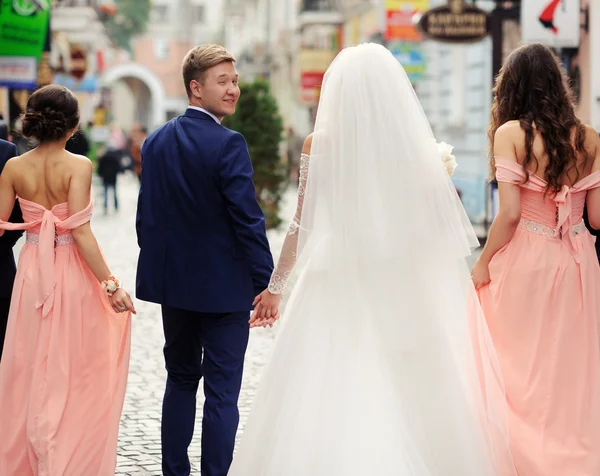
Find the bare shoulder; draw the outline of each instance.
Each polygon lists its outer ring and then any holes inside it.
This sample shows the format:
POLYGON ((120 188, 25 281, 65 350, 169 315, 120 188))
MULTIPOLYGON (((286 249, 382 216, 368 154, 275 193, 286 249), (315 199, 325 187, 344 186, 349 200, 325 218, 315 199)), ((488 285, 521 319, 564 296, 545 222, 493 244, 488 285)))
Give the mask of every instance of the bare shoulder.
POLYGON ((69 165, 73 167, 73 171, 79 173, 92 173, 93 169, 93 165, 92 161, 88 158, 82 155, 68 153, 69 165))
POLYGON ((23 158, 19 156, 15 156, 7 160, 2 169, 2 173, 4 176, 9 175, 18 171, 21 166, 22 159, 23 158))
POLYGON ((11 158, 5 163, 3 168, 1 168, 2 174, 5 178, 14 177, 27 173, 28 163, 28 159, 24 153, 22 156, 16 156, 11 158))
POLYGON ((494 136, 494 148, 493 153, 495 157, 500 157, 514 161, 519 162, 518 158, 523 151, 520 150, 524 143, 525 133, 520 126, 519 121, 508 121, 497 129, 494 136))
POLYGON ((311 132, 306 138, 303 144, 302 151, 303 155, 304 154, 310 155, 312 144, 313 135, 311 132))
POLYGON ((498 128, 495 134, 495 140, 501 139, 499 140, 511 141, 514 143, 519 142, 523 140, 525 136, 525 131, 521 127, 520 122, 516 120, 512 120, 505 123, 498 128))

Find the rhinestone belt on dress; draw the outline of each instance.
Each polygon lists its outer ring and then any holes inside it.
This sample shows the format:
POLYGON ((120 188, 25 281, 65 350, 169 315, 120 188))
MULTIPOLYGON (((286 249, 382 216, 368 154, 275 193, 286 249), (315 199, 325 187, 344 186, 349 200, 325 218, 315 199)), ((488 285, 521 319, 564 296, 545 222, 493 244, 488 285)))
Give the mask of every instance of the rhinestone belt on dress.
MULTIPOLYGON (((559 230, 528 219, 522 218, 518 226, 518 228, 537 234, 552 238, 560 236, 559 230)), ((586 229, 585 223, 583 221, 578 224, 571 227, 570 231, 571 235, 575 236, 579 235, 585 231, 586 229)))
MULTIPOLYGON (((72 234, 65 234, 61 235, 55 235, 55 246, 63 246, 75 244, 74 238, 73 238, 72 234)), ((40 235, 32 233, 26 232, 26 243, 37 245, 39 244, 40 235)))

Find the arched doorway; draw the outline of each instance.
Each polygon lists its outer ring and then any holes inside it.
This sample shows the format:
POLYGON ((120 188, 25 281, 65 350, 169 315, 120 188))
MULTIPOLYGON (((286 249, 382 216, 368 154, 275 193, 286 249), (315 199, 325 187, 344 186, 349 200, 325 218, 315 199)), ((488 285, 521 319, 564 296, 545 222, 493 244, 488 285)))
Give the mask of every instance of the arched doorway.
POLYGON ((119 122, 124 123, 139 122, 150 130, 160 126, 166 121, 166 96, 162 85, 154 73, 145 67, 138 64, 131 63, 116 66, 105 73, 102 77, 100 83, 103 88, 112 88, 114 93, 119 96, 120 101, 113 101, 114 112, 119 122))

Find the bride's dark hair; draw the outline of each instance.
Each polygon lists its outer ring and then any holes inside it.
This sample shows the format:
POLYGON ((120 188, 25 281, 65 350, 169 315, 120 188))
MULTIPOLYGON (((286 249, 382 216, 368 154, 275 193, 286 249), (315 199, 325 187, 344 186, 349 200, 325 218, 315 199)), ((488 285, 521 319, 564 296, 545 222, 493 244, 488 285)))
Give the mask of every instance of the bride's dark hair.
POLYGON ((70 90, 62 86, 50 85, 41 88, 33 93, 27 103, 26 111, 22 116, 22 131, 24 136, 37 139, 41 143, 53 142, 64 138, 68 132, 77 128, 80 119, 77 99, 70 90))
POLYGON ((501 69, 493 89, 492 118, 488 131, 491 147, 491 167, 494 174, 495 162, 493 155, 494 137, 497 129, 506 122, 517 119, 526 135, 525 141, 526 155, 523 164, 529 180, 528 166, 533 160, 537 165, 537 159, 532 151, 534 136, 534 126, 541 134, 549 160, 545 170, 545 178, 548 183, 548 190, 559 192, 562 186, 561 181, 570 171, 575 171, 575 181, 579 180, 582 170, 586 170, 590 158, 584 149, 585 127, 575 115, 573 95, 566 73, 558 59, 548 47, 538 43, 523 46, 512 52, 501 69), (578 168, 577 160, 579 156, 583 161, 578 168), (575 132, 575 148, 571 143, 575 132))

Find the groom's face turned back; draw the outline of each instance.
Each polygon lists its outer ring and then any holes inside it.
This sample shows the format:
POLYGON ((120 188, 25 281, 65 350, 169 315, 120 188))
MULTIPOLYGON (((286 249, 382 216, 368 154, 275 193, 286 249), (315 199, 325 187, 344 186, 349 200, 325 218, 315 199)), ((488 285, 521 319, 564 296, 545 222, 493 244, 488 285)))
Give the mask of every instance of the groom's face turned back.
POLYGON ((220 120, 229 115, 235 113, 236 105, 240 95, 238 83, 238 75, 234 65, 235 59, 225 48, 219 45, 209 44, 193 48, 186 56, 183 62, 182 71, 190 105, 200 107, 212 113, 220 120))

